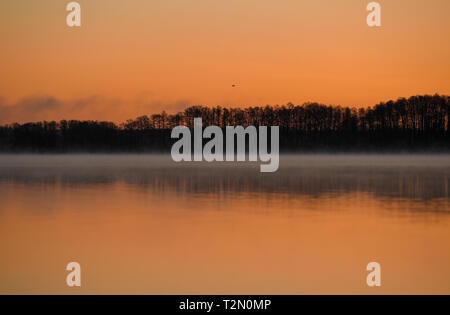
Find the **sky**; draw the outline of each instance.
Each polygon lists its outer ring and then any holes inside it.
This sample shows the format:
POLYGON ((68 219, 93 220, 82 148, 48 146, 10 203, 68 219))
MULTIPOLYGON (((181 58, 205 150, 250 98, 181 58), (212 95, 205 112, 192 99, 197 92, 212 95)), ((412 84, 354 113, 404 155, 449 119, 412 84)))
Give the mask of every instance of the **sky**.
POLYGON ((368 0, 150 0, 78 0, 81 7, 81 27, 69 28, 66 23, 68 0, 1 0, 0 7, 0 123, 21 122, 32 120, 89 119, 120 121, 165 110, 170 113, 181 110, 190 105, 250 106, 271 104, 302 103, 312 101, 328 104, 361 107, 372 106, 379 102, 419 94, 450 94, 450 0, 381 0, 381 28, 370 28, 366 23, 368 0))

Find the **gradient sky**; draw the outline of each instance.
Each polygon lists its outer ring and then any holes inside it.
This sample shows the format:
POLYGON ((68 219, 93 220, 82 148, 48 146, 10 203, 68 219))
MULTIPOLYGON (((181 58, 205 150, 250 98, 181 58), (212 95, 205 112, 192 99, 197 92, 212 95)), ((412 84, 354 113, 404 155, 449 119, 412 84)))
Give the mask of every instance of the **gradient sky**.
POLYGON ((450 0, 389 0, 379 1, 382 6, 382 28, 375 29, 367 27, 365 7, 370 0, 219 0, 78 0, 82 8, 82 28, 69 28, 66 24, 66 0, 1 0, 0 5, 0 117, 0 122, 33 119, 60 119, 64 118, 121 120, 166 109, 171 113, 193 104, 234 106, 297 103, 309 101, 362 107, 398 97, 429 93, 450 94, 450 0), (240 84, 236 89, 231 84, 240 84))

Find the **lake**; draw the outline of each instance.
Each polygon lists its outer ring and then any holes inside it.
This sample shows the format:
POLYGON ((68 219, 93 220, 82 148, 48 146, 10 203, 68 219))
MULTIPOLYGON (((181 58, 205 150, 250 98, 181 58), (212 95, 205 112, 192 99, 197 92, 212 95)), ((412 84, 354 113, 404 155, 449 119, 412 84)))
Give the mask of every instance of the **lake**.
POLYGON ((273 173, 259 173, 259 163, 176 163, 164 155, 81 155, 0 155, 0 293, 135 293, 158 294, 281 294, 340 293, 374 294, 399 293, 450 294, 450 155, 281 155, 279 172, 273 173), (73 261, 81 263, 82 288, 69 288, 66 284, 66 265, 73 261), (366 285, 366 265, 371 262, 380 262, 382 287, 371 288, 366 285))

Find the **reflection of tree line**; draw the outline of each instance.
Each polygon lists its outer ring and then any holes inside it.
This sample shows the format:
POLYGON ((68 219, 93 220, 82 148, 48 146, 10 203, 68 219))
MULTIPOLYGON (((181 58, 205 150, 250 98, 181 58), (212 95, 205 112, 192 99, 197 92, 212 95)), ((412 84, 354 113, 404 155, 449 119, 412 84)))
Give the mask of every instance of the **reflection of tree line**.
POLYGON ((376 167, 372 168, 362 167, 305 167, 286 168, 268 176, 255 171, 255 168, 217 168, 213 167, 195 168, 186 167, 164 168, 132 168, 124 167, 99 168, 86 166, 87 167, 41 168, 0 168, 0 183, 16 183, 43 187, 59 185, 63 188, 71 188, 92 186, 91 188, 123 184, 129 185, 146 193, 175 194, 179 197, 201 195, 212 196, 216 198, 220 196, 227 199, 247 193, 249 198, 269 198, 279 196, 291 197, 306 196, 313 198, 338 196, 349 193, 361 192, 372 194, 379 198, 406 199, 421 202, 436 200, 442 201, 445 205, 441 210, 450 211, 449 197, 450 189, 450 169, 443 167, 426 167, 404 168, 376 167))
POLYGON ((169 115, 164 112, 149 116, 142 116, 118 125, 111 122, 65 120, 58 122, 44 122, 8 125, 0 127, 0 149, 4 151, 26 150, 33 151, 54 151, 58 152, 75 151, 168 151, 174 141, 170 138, 170 131, 174 126, 183 125, 193 127, 193 118, 202 117, 205 125, 230 126, 244 125, 267 126, 280 126, 280 147, 284 151, 321 150, 351 151, 366 150, 450 150, 450 96, 433 96, 415 96, 408 99, 400 99, 379 104, 372 108, 360 109, 321 105, 316 103, 308 103, 301 106, 290 104, 283 106, 249 107, 244 109, 233 108, 193 106, 180 113, 169 115))

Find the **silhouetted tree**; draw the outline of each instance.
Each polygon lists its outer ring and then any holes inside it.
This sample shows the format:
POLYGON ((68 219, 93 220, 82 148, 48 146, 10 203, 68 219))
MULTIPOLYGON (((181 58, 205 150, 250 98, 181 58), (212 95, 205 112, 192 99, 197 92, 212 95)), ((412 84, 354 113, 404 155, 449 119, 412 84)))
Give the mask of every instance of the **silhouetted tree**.
POLYGON ((164 111, 160 114, 146 115, 131 119, 119 125, 110 122, 65 120, 58 122, 40 122, 0 126, 0 150, 4 152, 30 151, 35 152, 70 152, 77 151, 98 152, 102 151, 111 152, 168 151, 173 143, 170 134, 172 127, 183 125, 193 128, 194 117, 202 117, 204 125, 217 125, 221 127, 241 125, 268 126, 280 126, 280 148, 285 151, 361 151, 365 150, 376 151, 422 150, 445 151, 450 150, 450 96, 432 95, 419 95, 378 104, 372 107, 358 109, 338 106, 328 106, 316 103, 306 103, 300 106, 290 103, 283 106, 272 106, 240 108, 193 106, 187 108, 182 112, 170 115, 164 111))

